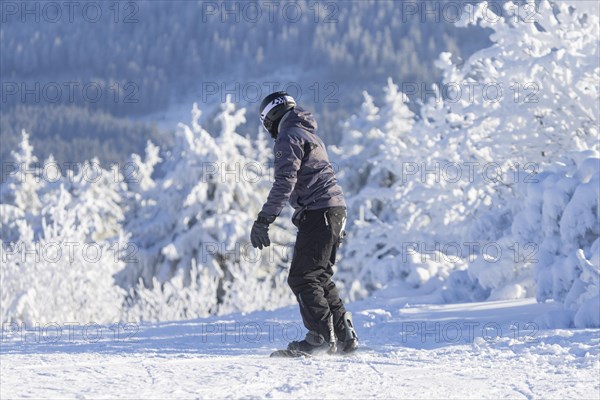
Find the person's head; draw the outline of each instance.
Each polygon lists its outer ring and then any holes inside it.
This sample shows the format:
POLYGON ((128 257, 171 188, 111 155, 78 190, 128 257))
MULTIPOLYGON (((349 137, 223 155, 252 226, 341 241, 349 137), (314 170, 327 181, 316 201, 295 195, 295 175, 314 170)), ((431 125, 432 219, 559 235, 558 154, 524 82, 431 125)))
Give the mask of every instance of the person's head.
POLYGON ((277 138, 279 123, 282 118, 287 112, 295 107, 296 103, 292 96, 283 91, 279 91, 271 94, 264 98, 260 105, 259 109, 261 122, 264 127, 270 134, 273 138, 277 138))

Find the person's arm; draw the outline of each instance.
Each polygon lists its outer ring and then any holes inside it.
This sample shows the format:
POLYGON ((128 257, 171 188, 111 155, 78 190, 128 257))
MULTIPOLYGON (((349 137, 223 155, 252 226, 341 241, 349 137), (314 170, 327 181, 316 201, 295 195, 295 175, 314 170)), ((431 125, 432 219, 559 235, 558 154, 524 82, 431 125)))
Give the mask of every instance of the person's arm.
POLYGON ((284 135, 276 142, 274 149, 275 155, 274 170, 274 176, 275 180, 266 202, 263 207, 252 227, 250 236, 253 247, 261 249, 270 245, 270 241, 268 233, 269 226, 281 212, 292 192, 297 181, 297 174, 300 167, 304 152, 302 144, 298 139, 284 135))
POLYGON ((259 214, 266 217, 277 217, 281 212, 286 203, 289 199, 292 192, 297 181, 297 174, 304 156, 303 144, 300 139, 286 135, 282 135, 275 145, 274 150, 275 155, 274 168, 274 184, 268 196, 267 200, 259 214))

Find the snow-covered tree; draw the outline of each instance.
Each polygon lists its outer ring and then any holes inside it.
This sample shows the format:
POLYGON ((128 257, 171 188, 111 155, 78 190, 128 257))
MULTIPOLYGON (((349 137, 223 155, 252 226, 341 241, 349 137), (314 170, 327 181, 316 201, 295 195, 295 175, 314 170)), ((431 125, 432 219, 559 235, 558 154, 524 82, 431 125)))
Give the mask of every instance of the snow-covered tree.
MULTIPOLYGON (((123 189, 110 171, 97 168, 94 177, 86 174, 91 163, 86 163, 78 172, 65 176, 53 177, 52 182, 25 189, 27 182, 21 183, 14 178, 12 184, 5 188, 4 199, 16 199, 15 204, 0 204, 2 215, 2 236, 0 240, 1 263, 0 268, 2 289, 0 306, 2 321, 26 322, 29 326, 48 323, 106 323, 120 320, 124 293, 116 284, 114 277, 125 265, 121 258, 121 250, 126 238, 121 228, 123 216, 120 206, 120 193, 123 189), (33 217, 31 202, 34 198, 39 207, 33 217), (24 191, 28 192, 28 197, 21 197, 24 191), (38 191, 39 187, 44 187, 43 194, 38 191)), ((19 155, 31 150, 24 135, 21 153, 15 153, 15 160, 22 161, 19 155)), ((55 167, 53 159, 49 159, 37 169, 44 171, 50 166, 55 167)), ((42 174, 34 175, 34 171, 28 171, 33 176, 37 176, 45 183, 42 174)))
POLYGON ((245 311, 263 307, 287 304, 292 300, 285 282, 286 272, 282 269, 289 254, 287 245, 293 238, 280 227, 290 228, 284 216, 272 228, 274 246, 262 252, 256 252, 249 244, 249 230, 270 188, 269 154, 264 139, 254 141, 237 133, 236 128, 245 121, 245 109, 237 109, 228 97, 215 120, 221 131, 213 136, 198 124, 201 112, 195 104, 192 110, 192 121, 190 125, 180 124, 171 148, 164 152, 164 163, 160 165, 162 176, 143 190, 127 227, 132 232, 132 239, 139 247, 139 262, 130 264, 121 276, 122 284, 131 288, 131 308, 128 312, 132 318, 154 319, 165 318, 185 318, 237 310, 245 311))
MULTIPOLYGON (((594 176, 600 169, 597 161, 599 132, 600 72, 598 48, 599 30, 597 13, 591 13, 585 8, 572 7, 568 2, 541 1, 537 5, 536 24, 510 14, 513 5, 507 4, 505 9, 510 17, 491 24, 480 16, 479 23, 494 30, 491 39, 494 43, 491 48, 475 53, 462 68, 454 67, 443 54, 440 64, 445 66, 445 79, 453 81, 498 82, 512 91, 497 102, 452 103, 448 105, 449 114, 470 115, 450 137, 456 142, 451 148, 456 154, 468 155, 481 164, 496 163, 505 174, 496 184, 478 184, 471 187, 484 195, 482 206, 475 208, 465 236, 472 241, 481 238, 496 241, 503 254, 515 255, 491 262, 481 256, 469 266, 468 275, 477 286, 490 290, 490 298, 511 298, 537 295, 538 300, 556 299, 572 309, 579 302, 571 290, 582 291, 595 285, 588 279, 583 287, 580 278, 585 265, 596 265, 594 244, 598 237, 598 193, 586 188, 597 187, 594 176), (530 167, 513 175, 516 179, 511 180, 506 173, 514 165, 524 166, 530 167)), ((599 325, 592 320, 579 316, 576 323, 582 326, 599 325)), ((472 11, 478 16, 481 8, 476 8, 472 11)), ((595 312, 599 310, 597 297, 595 312)))
POLYGON ((371 96, 365 92, 360 114, 352 116, 343 126, 346 134, 339 148, 333 148, 333 152, 339 160, 339 177, 347 197, 350 221, 347 227, 348 233, 347 244, 342 247, 343 259, 340 263, 339 275, 346 285, 347 294, 352 298, 363 296, 391 281, 407 282, 407 287, 417 287, 435 277, 445 277, 451 265, 440 261, 437 252, 432 256, 421 256, 418 250, 419 243, 411 243, 408 232, 419 230, 430 222, 429 217, 418 212, 425 207, 418 203, 432 200, 427 194, 442 194, 438 187, 434 191, 428 190, 426 185, 406 178, 419 165, 415 162, 421 159, 421 138, 414 134, 415 117, 408 107, 408 98, 390 78, 384 90, 385 97, 381 108, 377 107, 371 96), (406 202, 405 194, 411 192, 413 197, 406 202))
POLYGON ((600 234, 600 221, 598 213, 600 202, 600 160, 596 151, 576 152, 572 157, 565 157, 538 175, 536 183, 522 184, 519 190, 524 193, 509 230, 498 242, 503 252, 511 255, 493 263, 479 259, 472 263, 467 271, 472 280, 490 290, 490 298, 497 299, 526 297, 535 295, 539 301, 554 300, 562 302, 573 324, 578 327, 600 327, 600 299, 598 291, 600 280, 599 256, 600 234))
POLYGON ((130 319, 177 319, 238 310, 244 311, 290 304, 293 299, 286 282, 292 240, 288 209, 271 228, 273 246, 259 253, 249 245, 249 230, 271 186, 272 180, 270 150, 263 132, 256 141, 235 131, 245 120, 245 110, 237 108, 228 98, 215 120, 219 133, 212 135, 199 125, 200 111, 194 104, 191 125, 180 124, 172 146, 162 150, 148 142, 144 159, 134 154, 130 163, 108 171, 101 168, 97 160, 86 161, 76 170, 48 181, 43 172, 55 164, 52 158, 38 165, 25 134, 19 151, 14 153, 15 166, 2 189, 1 220, 2 270, 2 321, 45 322, 67 317, 69 321, 102 322, 130 319))
POLYGON ((17 151, 12 151, 13 161, 3 165, 3 172, 8 176, 0 190, 0 203, 12 205, 32 215, 36 215, 39 211, 41 204, 39 197, 39 191, 43 188, 45 181, 43 177, 43 171, 39 164, 29 140, 29 134, 24 130, 22 130, 20 143, 17 151))
MULTIPOLYGON (((449 53, 442 54, 437 64, 444 72, 444 79, 435 96, 421 107, 418 120, 404 136, 403 144, 393 143, 393 130, 399 123, 384 124, 392 117, 377 110, 372 99, 367 98, 363 107, 363 116, 352 118, 347 126, 349 140, 338 153, 342 158, 339 165, 351 165, 359 180, 352 180, 352 173, 342 174, 344 186, 352 189, 349 242, 343 253, 346 259, 341 271, 353 293, 364 294, 398 279, 416 286, 432 278, 447 279, 448 290, 442 293, 442 299, 459 300, 531 296, 535 294, 535 266, 512 258, 490 263, 481 248, 490 241, 511 255, 516 240, 531 240, 537 236, 512 237, 510 232, 517 220, 528 221, 528 231, 540 233, 540 220, 525 218, 522 211, 532 199, 524 187, 537 180, 536 175, 557 160, 582 157, 577 152, 598 150, 598 116, 600 69, 598 62, 598 15, 562 2, 542 1, 536 4, 536 22, 523 18, 522 6, 506 2, 504 16, 491 17, 485 3, 470 6, 459 26, 475 23, 492 30, 491 46, 475 53, 461 65, 454 64, 449 53), (416 270, 410 266, 415 257, 423 262, 433 257, 436 267, 420 273, 421 280, 414 277, 416 270), (458 243, 459 259, 438 250, 435 245, 458 243), (387 169, 388 183, 383 185, 371 172, 375 168, 387 169), (397 161, 380 162, 379 155, 395 154, 397 161), (369 150, 369 145, 378 146, 378 141, 387 140, 381 152, 369 150), (462 245, 474 242, 476 247, 467 250, 462 245), (417 250, 407 247, 417 242, 417 250), (357 202, 363 207, 352 209, 357 202)), ((571 252, 572 264, 584 262, 575 257, 579 248, 590 261, 592 239, 571 252)), ((563 301, 564 297, 555 294, 550 297, 563 301)))

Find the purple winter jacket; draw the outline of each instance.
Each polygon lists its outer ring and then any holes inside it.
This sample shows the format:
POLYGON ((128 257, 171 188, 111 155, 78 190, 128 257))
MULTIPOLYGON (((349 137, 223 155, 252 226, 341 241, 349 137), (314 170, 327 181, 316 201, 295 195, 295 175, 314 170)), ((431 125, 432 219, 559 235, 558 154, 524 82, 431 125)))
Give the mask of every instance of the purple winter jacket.
POLYGON ((302 211, 339 206, 346 206, 342 189, 338 184, 323 141, 315 133, 318 125, 311 113, 297 106, 285 114, 279 124, 279 131, 274 147, 274 184, 262 209, 261 214, 278 217, 288 199, 295 211, 293 220, 299 218, 302 211))

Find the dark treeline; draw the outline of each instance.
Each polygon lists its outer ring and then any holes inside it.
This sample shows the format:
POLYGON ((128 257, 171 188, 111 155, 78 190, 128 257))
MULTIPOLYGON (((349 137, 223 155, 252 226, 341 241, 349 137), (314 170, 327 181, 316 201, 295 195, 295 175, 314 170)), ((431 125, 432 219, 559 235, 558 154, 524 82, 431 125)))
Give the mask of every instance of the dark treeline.
MULTIPOLYGON (((106 169, 113 163, 126 163, 131 153, 142 153, 148 139, 162 146, 167 138, 154 126, 146 123, 136 122, 114 116, 102 111, 94 111, 73 106, 23 106, 19 105, 9 113, 3 113, 0 119, 0 130, 2 134, 2 146, 0 146, 0 160, 4 166, 12 162, 11 151, 17 149, 21 138, 21 130, 25 129, 30 135, 38 161, 42 162, 52 154, 64 174, 72 166, 96 157, 106 169)), ((1 179, 5 179, 4 172, 1 179)))
MULTIPOLYGON (((91 2, 84 14, 85 1, 70 13, 63 2, 51 2, 60 7, 60 18, 43 2, 9 2, 21 7, 4 13, 0 33, 2 97, 3 154, 18 138, 10 136, 26 127, 31 130, 33 147, 39 151, 49 149, 41 140, 52 141, 57 160, 65 155, 65 149, 75 146, 77 155, 89 154, 123 160, 131 149, 142 152, 135 141, 122 146, 119 137, 128 137, 128 133, 108 134, 95 121, 80 131, 84 119, 98 112, 102 120, 115 116, 142 116, 166 108, 172 99, 187 92, 198 96, 198 101, 217 102, 223 98, 218 94, 206 100, 206 84, 226 85, 231 89, 238 82, 242 91, 246 82, 299 82, 310 105, 317 113, 327 142, 337 142, 341 136, 336 125, 362 102, 361 90, 378 92, 389 76, 399 83, 410 82, 420 86, 412 100, 423 98, 423 87, 441 80, 433 62, 443 50, 464 58, 488 43, 487 35, 479 28, 457 29, 452 23, 464 2, 439 1, 261 2, 136 1, 128 2, 91 2), (82 113, 80 117, 64 117, 59 129, 50 130, 35 113, 47 113, 50 105, 55 112, 82 113), (22 126, 23 104, 41 108, 32 110, 26 126, 22 126), (96 8, 101 16, 94 20, 96 8)), ((253 101, 242 93, 238 100, 245 105, 253 101)))

